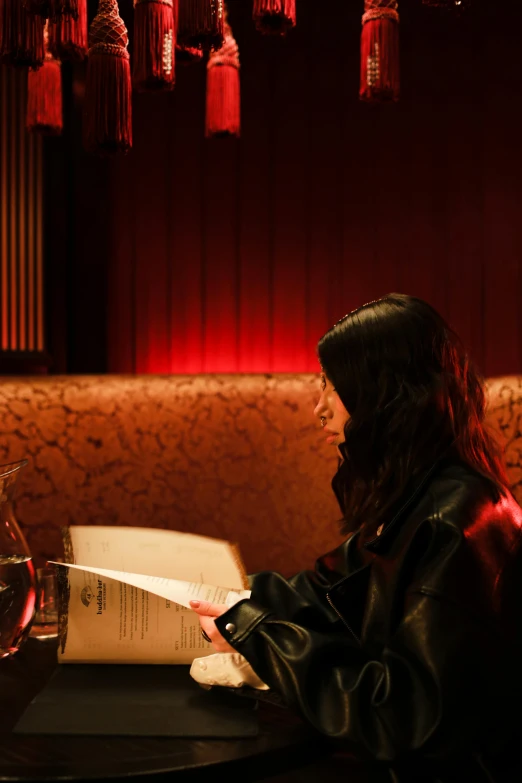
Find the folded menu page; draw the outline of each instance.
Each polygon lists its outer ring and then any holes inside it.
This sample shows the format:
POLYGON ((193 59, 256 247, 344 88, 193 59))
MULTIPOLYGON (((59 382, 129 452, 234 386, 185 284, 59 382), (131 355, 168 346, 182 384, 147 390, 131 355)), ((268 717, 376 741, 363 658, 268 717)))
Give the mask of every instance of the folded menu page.
POLYGON ((214 648, 201 637, 198 615, 189 608, 189 601, 196 599, 231 605, 240 598, 248 598, 250 594, 245 570, 236 546, 228 542, 203 536, 161 529, 89 526, 71 526, 63 531, 66 563, 57 563, 60 605, 59 661, 63 663, 128 663, 189 664, 197 657, 213 654, 214 648))

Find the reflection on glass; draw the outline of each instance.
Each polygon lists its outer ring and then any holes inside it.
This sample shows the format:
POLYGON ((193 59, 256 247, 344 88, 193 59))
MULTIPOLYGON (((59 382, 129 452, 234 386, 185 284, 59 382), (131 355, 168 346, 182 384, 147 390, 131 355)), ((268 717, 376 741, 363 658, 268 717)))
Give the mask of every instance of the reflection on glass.
POLYGON ((57 578, 55 569, 53 567, 37 568, 37 602, 35 618, 30 631, 30 637, 42 640, 56 638, 58 633, 57 585, 57 578))
POLYGON ((27 543, 14 516, 13 507, 13 495, 19 473, 27 464, 27 460, 0 466, 0 659, 15 653, 27 637, 34 617, 36 595, 35 570, 27 543))

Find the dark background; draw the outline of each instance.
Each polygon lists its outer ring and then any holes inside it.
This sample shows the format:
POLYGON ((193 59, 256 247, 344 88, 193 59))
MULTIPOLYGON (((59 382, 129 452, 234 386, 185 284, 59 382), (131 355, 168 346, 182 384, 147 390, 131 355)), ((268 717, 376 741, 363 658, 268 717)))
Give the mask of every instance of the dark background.
MULTIPOLYGON (((86 67, 64 67, 65 127, 62 139, 45 140, 47 331, 52 373, 316 371, 315 342, 328 326, 356 306, 393 290, 421 296, 438 308, 463 337, 486 376, 522 372, 521 257, 522 235, 522 60, 519 53, 522 12, 515 2, 474 3, 464 16, 428 9, 418 0, 400 1, 402 94, 399 104, 371 106, 358 102, 360 20, 363 2, 297 0, 298 26, 284 39, 265 38, 253 28, 251 0, 228 0, 229 18, 241 52, 242 139, 204 139, 205 63, 178 68, 175 92, 161 95, 134 95, 134 147, 128 156, 110 162, 87 155, 81 148, 81 100, 86 67)), ((120 7, 132 38, 132 1, 121 0, 120 7)))

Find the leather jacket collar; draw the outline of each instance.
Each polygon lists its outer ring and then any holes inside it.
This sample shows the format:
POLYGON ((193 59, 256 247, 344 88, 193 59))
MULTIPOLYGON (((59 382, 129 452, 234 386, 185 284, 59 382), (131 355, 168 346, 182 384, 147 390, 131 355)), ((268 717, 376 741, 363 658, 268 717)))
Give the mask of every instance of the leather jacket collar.
POLYGON ((443 464, 445 458, 443 457, 435 462, 423 475, 414 480, 400 503, 399 508, 389 521, 385 523, 378 535, 367 541, 363 545, 365 549, 375 552, 385 548, 389 543, 393 535, 399 529, 400 523, 415 502, 422 494, 426 486, 431 478, 443 464))

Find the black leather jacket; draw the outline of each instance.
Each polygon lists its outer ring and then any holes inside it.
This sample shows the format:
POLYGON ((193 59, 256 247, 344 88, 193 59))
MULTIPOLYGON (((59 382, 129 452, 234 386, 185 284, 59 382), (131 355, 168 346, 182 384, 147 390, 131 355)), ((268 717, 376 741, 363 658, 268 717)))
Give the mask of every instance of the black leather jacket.
POLYGON ((522 783, 522 765, 518 767, 522 745, 522 511, 510 493, 497 499, 488 482, 461 462, 448 461, 438 464, 408 495, 394 517, 385 525, 380 535, 366 541, 362 530, 351 536, 341 547, 317 561, 315 571, 303 572, 288 580, 274 572, 261 572, 252 578, 252 599, 240 602, 215 621, 221 633, 249 662, 260 678, 319 731, 349 751, 393 771, 390 780, 522 783))

